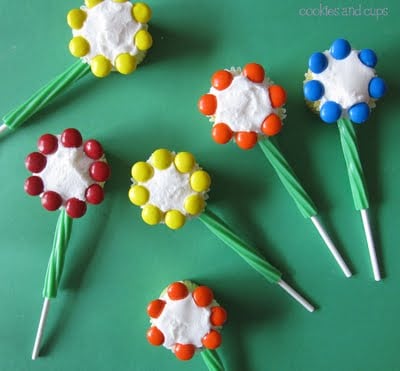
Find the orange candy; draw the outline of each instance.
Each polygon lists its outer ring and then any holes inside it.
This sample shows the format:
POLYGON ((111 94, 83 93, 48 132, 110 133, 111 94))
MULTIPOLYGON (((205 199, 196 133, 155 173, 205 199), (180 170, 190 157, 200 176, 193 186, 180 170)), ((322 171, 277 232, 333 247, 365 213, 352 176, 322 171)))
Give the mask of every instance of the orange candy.
POLYGON ((159 346, 163 344, 165 339, 163 334, 156 326, 152 326, 147 332, 147 339, 149 342, 151 344, 155 346, 159 346))
POLYGON ((195 352, 195 348, 194 345, 190 344, 181 344, 177 343, 175 346, 174 351, 175 354, 178 359, 183 360, 190 360, 193 356, 195 352))
POLYGON ((233 135, 232 131, 228 125, 224 123, 219 123, 215 125, 214 125, 212 129, 212 137, 214 141, 220 144, 225 144, 230 141, 233 135))
POLYGON ((171 284, 170 284, 167 290, 168 295, 171 300, 180 300, 186 297, 189 293, 187 288, 186 285, 181 282, 175 282, 171 284))
POLYGON ((227 313, 225 309, 220 306, 214 306, 216 307, 212 307, 211 310, 210 321, 213 326, 222 326, 225 322, 227 319, 227 313))
POLYGON ((264 134, 268 136, 273 136, 277 134, 281 131, 282 127, 282 123, 280 117, 272 112, 262 123, 261 129, 264 134))
POLYGON ((245 66, 243 70, 244 76, 245 76, 250 80, 256 83, 260 83, 264 81, 265 75, 265 71, 263 67, 259 64, 255 63, 250 63, 245 66))
POLYGON ((200 99, 198 103, 198 107, 201 113, 205 115, 212 115, 216 112, 217 104, 217 100, 215 95, 211 94, 204 94, 200 99))
POLYGON ((214 330, 212 330, 202 338, 202 343, 204 346, 205 347, 209 349, 215 349, 219 347, 221 345, 222 341, 222 337, 220 333, 214 330))
POLYGON ((238 147, 245 150, 253 148, 257 142, 258 138, 257 133, 255 132, 238 132, 235 137, 238 147))
POLYGON ((227 88, 231 83, 233 79, 233 78, 232 74, 228 71, 224 70, 220 70, 216 72, 215 72, 212 77, 211 79, 211 83, 214 88, 218 90, 223 90, 227 88))
POLYGON ((162 312, 166 303, 164 300, 158 299, 151 302, 150 302, 147 308, 147 312, 150 317, 153 318, 158 318, 162 312))
POLYGON ((277 85, 272 85, 268 88, 269 92, 269 96, 271 101, 272 107, 276 108, 280 107, 286 103, 286 93, 284 89, 281 86, 277 85))
POLYGON ((211 304, 212 301, 214 297, 212 290, 209 287, 205 286, 199 286, 193 291, 192 295, 195 302, 199 307, 206 307, 211 304))

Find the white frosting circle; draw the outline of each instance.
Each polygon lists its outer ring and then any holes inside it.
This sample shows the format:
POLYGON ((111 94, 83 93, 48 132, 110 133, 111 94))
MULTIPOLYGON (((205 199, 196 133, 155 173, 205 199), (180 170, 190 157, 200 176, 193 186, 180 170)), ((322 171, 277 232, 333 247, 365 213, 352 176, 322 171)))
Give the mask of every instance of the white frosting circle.
POLYGON ((90 9, 85 6, 80 8, 87 13, 87 17, 81 29, 72 30, 74 36, 83 36, 90 44, 90 52, 81 59, 88 64, 96 55, 102 55, 109 59, 113 65, 117 56, 121 54, 128 53, 134 56, 141 53, 137 48, 134 42, 134 37, 137 32, 142 29, 147 29, 147 25, 136 22, 132 15, 132 3, 128 1, 121 3, 116 2, 112 0, 105 0, 90 9))
POLYGON ((45 168, 39 173, 33 175, 41 176, 44 186, 44 192, 49 191, 53 191, 58 193, 65 202, 70 198, 77 198, 85 202, 85 194, 86 190, 91 184, 96 183, 90 176, 89 168, 94 161, 85 155, 83 150, 83 146, 76 148, 70 148, 64 147, 60 141, 60 136, 58 136, 58 147, 56 152, 52 154, 46 155, 47 162, 45 168))
POLYGON ((163 346, 171 350, 173 349, 176 343, 185 344, 192 344, 197 348, 202 348, 201 339, 211 330, 212 326, 209 319, 211 311, 209 307, 200 307, 196 305, 190 292, 186 298, 179 300, 171 300, 165 292, 160 298, 166 302, 166 304, 161 314, 158 318, 151 318, 151 324, 159 329, 164 335, 164 341, 163 346))
POLYGON ((320 101, 320 107, 327 101, 333 101, 339 104, 343 109, 347 109, 357 103, 364 102, 368 104, 370 100, 368 89, 370 80, 375 76, 375 70, 363 64, 358 57, 359 50, 352 50, 350 54, 345 58, 340 60, 334 59, 328 50, 323 53, 326 57, 328 61, 328 65, 326 69, 319 74, 311 72, 312 79, 320 81, 324 87, 324 94, 320 101))
POLYGON ((230 71, 233 75, 233 79, 229 87, 223 90, 219 90, 212 87, 209 92, 217 97, 217 107, 214 119, 215 123, 226 123, 234 132, 243 131, 247 132, 252 131, 262 135, 261 126, 266 117, 273 113, 277 113, 277 110, 273 109, 270 100, 268 90, 269 83, 265 80, 261 83, 256 83, 251 81, 240 73, 230 71))

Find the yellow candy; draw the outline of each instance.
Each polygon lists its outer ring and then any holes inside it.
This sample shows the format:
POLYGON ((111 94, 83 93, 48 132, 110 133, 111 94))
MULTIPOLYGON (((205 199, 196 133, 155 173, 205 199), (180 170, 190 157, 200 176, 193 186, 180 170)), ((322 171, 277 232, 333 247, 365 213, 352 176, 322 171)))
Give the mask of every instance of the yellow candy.
POLYGON ((131 170, 131 174, 133 179, 138 182, 145 182, 152 178, 154 172, 152 166, 146 162, 137 162, 132 166, 131 170))
POLYGON ((88 8, 91 8, 97 5, 103 1, 104 0, 85 0, 85 3, 88 8))
POLYGON ((209 175, 206 171, 202 170, 198 170, 192 174, 190 180, 190 184, 192 189, 197 192, 201 192, 205 191, 209 189, 211 183, 211 179, 209 175))
POLYGON ((67 15, 67 22, 69 26, 73 29, 80 29, 85 21, 87 16, 86 12, 80 9, 72 9, 67 15))
POLYGON ((151 225, 155 225, 161 222, 162 217, 162 213, 160 209, 155 206, 151 205, 147 205, 143 207, 142 212, 142 218, 147 224, 151 225))
POLYGON ((146 30, 141 30, 136 33, 134 40, 135 44, 139 50, 144 51, 148 50, 152 45, 153 42, 152 37, 148 31, 146 30))
POLYGON ((185 217, 182 213, 177 210, 171 210, 166 213, 165 218, 165 222, 168 227, 174 230, 181 228, 185 223, 185 217))
POLYGON ((152 12, 149 6, 144 3, 140 2, 133 4, 132 11, 132 15, 135 20, 140 23, 146 23, 151 19, 152 13, 152 12))
POLYGON ((190 172, 193 168, 195 164, 195 159, 193 155, 189 152, 181 152, 176 155, 176 156, 174 160, 175 166, 179 172, 184 173, 190 172))
POLYGON ((205 206, 205 202, 202 196, 198 194, 194 194, 187 197, 186 198, 184 202, 184 207, 187 212, 192 215, 196 215, 202 212, 205 206))
POLYGON ((155 151, 154 151, 151 157, 152 163, 154 167, 160 170, 166 169, 167 168, 171 165, 172 161, 172 154, 169 150, 165 149, 159 149, 155 151))
POLYGON ((128 53, 126 53, 118 55, 115 61, 115 66, 118 71, 122 74, 126 75, 132 73, 136 68, 136 58, 128 53))
POLYGON ((92 72, 96 77, 102 78, 107 76, 111 71, 112 67, 111 63, 105 56, 101 55, 98 55, 92 59, 90 63, 92 72))
POLYGON ((142 206, 142 205, 146 204, 149 198, 149 193, 148 189, 144 187, 139 185, 135 185, 130 188, 129 193, 129 198, 132 203, 138 206, 142 206))
POLYGON ((77 36, 72 38, 69 44, 69 49, 72 55, 76 57, 82 57, 86 55, 89 51, 90 50, 90 46, 87 40, 81 36, 77 36))

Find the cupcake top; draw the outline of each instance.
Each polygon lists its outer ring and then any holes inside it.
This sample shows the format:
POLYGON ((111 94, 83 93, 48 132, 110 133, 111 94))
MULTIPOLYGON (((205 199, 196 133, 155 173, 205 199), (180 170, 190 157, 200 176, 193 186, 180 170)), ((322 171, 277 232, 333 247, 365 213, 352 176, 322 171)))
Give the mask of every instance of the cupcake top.
POLYGON ((154 225, 160 223, 165 223, 170 229, 177 229, 182 227, 187 219, 199 215, 204 209, 206 205, 207 194, 212 180, 206 171, 202 170, 191 153, 187 152, 174 153, 166 149, 158 149, 152 153, 150 157, 146 162, 142 161, 135 163, 132 167, 131 172, 133 184, 129 191, 129 198, 132 203, 142 208, 142 218, 147 224, 154 225))
POLYGON ((266 75, 263 67, 255 63, 249 63, 243 69, 235 68, 220 70, 214 73, 211 79, 211 88, 208 94, 203 95, 198 102, 200 112, 209 117, 213 123, 212 136, 217 143, 224 144, 234 139, 239 147, 243 149, 250 149, 256 144, 259 136, 273 136, 280 132, 284 115, 284 111, 282 107, 286 101, 286 93, 282 87, 273 83, 266 75))
POLYGON ((67 16, 67 22, 72 29, 73 37, 69 45, 69 49, 74 56, 81 57, 84 62, 90 64, 93 74, 99 77, 106 77, 112 70, 116 70, 123 74, 128 74, 136 70, 136 65, 142 61, 146 51, 152 46, 152 38, 148 31, 147 23, 151 17, 151 9, 145 4, 140 2, 132 4, 129 0, 86 0, 85 5, 78 9, 72 9, 67 16))
POLYGON ((328 51, 313 53, 309 59, 309 69, 306 74, 306 80, 304 86, 304 94, 306 99, 312 103, 312 107, 319 112, 322 120, 328 123, 332 123, 343 117, 347 117, 356 123, 365 122, 369 116, 371 108, 375 107, 375 100, 383 96, 386 89, 384 81, 377 76, 374 68, 377 63, 377 55, 370 49, 356 50, 352 49, 348 41, 343 39, 336 39, 328 51))
POLYGON ((157 346, 162 345, 173 352, 178 359, 184 360, 188 360, 192 358, 196 350, 206 349, 217 349, 223 340, 219 331, 221 327, 225 322, 227 317, 226 311, 215 301, 213 292, 208 286, 199 286, 189 281, 179 281, 171 284, 162 292, 159 298, 150 302, 147 308, 147 312, 150 318, 151 326, 147 332, 147 338, 150 344, 157 346))
POLYGON ((25 191, 31 196, 40 196, 42 205, 46 210, 53 211, 63 207, 71 218, 78 218, 84 215, 86 211, 86 202, 93 204, 100 204, 104 198, 103 185, 110 175, 110 169, 106 161, 102 147, 98 141, 91 139, 84 142, 79 131, 72 128, 63 131, 62 135, 43 134, 38 141, 39 152, 32 152, 26 157, 25 164, 27 169, 34 174, 25 180, 25 191))

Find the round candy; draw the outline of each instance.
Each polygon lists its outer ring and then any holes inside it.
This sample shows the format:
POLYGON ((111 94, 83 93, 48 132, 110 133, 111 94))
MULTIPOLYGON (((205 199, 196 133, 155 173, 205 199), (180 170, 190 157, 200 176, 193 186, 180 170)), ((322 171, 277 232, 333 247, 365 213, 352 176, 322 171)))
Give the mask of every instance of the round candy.
POLYGON ((62 203, 62 199, 60 195, 57 193, 53 191, 46 191, 42 196, 41 201, 44 208, 49 211, 54 211, 60 208, 62 203))
POLYGON ((355 123, 359 124, 365 122, 368 118, 370 113, 370 109, 369 107, 366 103, 362 102, 352 106, 348 111, 350 119, 355 123))
POLYGON ((55 152, 57 150, 58 146, 58 141, 57 137, 51 134, 44 134, 39 138, 38 143, 38 148, 41 153, 45 155, 51 154, 55 152))
POLYGON ((340 106, 340 105, 335 102, 331 101, 326 101, 322 106, 320 110, 320 116, 323 121, 327 123, 333 123, 337 121, 341 116, 342 110, 340 106))
POLYGON ((32 176, 28 178, 27 178, 24 185, 24 189, 27 194, 34 196, 40 195, 43 191, 44 187, 43 182, 41 178, 37 176, 32 176))
POLYGON ((256 145, 258 138, 258 136, 256 132, 240 132, 236 133, 235 138, 237 145, 242 149, 247 150, 252 148, 256 145))
POLYGON ((358 56, 361 62, 365 65, 369 67, 373 68, 376 66, 377 62, 377 57, 374 51, 370 49, 364 49, 359 52, 358 56))
POLYGON ((147 333, 147 339, 149 342, 151 344, 155 346, 159 346, 163 344, 164 342, 164 337, 163 333, 156 327, 154 326, 150 328, 147 333))
POLYGON ((305 83, 303 88, 304 92, 305 98, 310 101, 317 101, 323 96, 324 92, 324 87, 319 80, 310 80, 305 83))
POLYGON ((76 198, 71 198, 67 200, 65 209, 66 209, 67 214, 72 218, 79 218, 83 216, 86 212, 86 203, 83 201, 76 198))
POLYGON ((190 360, 193 356, 195 352, 195 348, 193 344, 181 344, 177 343, 175 346, 174 351, 174 353, 178 359, 183 360, 190 360))
POLYGON ((233 132, 227 124, 222 123, 218 123, 213 126, 212 131, 212 137, 215 142, 220 144, 224 144, 228 142, 232 139, 233 133, 233 132))
POLYGON ((383 79, 379 77, 374 77, 370 82, 368 88, 369 94, 372 98, 377 99, 381 98, 385 93, 386 91, 386 85, 383 79))
POLYGON ((175 282, 171 284, 170 284, 167 289, 167 293, 170 299, 173 300, 180 300, 184 298, 188 295, 189 292, 187 287, 184 283, 180 282, 175 282))
POLYGON ((349 42, 347 40, 343 39, 336 39, 332 44, 330 50, 332 57, 338 60, 341 60, 345 58, 349 55, 351 51, 351 47, 349 42))
POLYGON ((98 184, 93 184, 87 188, 85 196, 86 197, 86 201, 92 204, 99 204, 103 201, 104 197, 104 192, 102 187, 98 184))
POLYGON ((75 129, 71 128, 64 130, 62 134, 61 135, 61 142, 63 146, 68 148, 79 147, 82 145, 82 137, 79 131, 75 129))
POLYGON ((314 73, 318 73, 316 74, 323 72, 326 68, 328 64, 328 60, 324 54, 320 52, 315 52, 317 53, 313 53, 309 59, 309 69, 314 73))
POLYGON ((192 295, 195 302, 199 307, 205 307, 209 306, 212 302, 214 298, 213 292, 209 287, 205 286, 199 286, 193 291, 192 295))
POLYGON ((265 75, 265 71, 263 67, 259 64, 255 63, 248 63, 243 69, 243 74, 250 80, 256 83, 261 83, 264 81, 265 75))
POLYGON ((226 322, 227 318, 227 313, 225 309, 220 306, 216 306, 211 308, 211 312, 210 321, 212 325, 217 326, 221 326, 226 322))
POLYGON ((93 162, 89 169, 90 175, 92 179, 98 182, 105 182, 110 176, 110 169, 107 163, 103 161, 96 161, 94 162, 93 162))
POLYGON ((84 147, 84 151, 87 156, 92 159, 96 160, 100 159, 103 155, 103 149, 101 145, 98 141, 92 139, 85 141, 84 147))
POLYGON ((217 101, 215 95, 211 94, 204 94, 200 99, 198 103, 198 107, 200 112, 205 115, 212 115, 215 113, 217 106, 217 101))
POLYGON ((38 152, 33 152, 26 157, 25 161, 25 165, 27 169, 33 173, 39 173, 45 168, 47 161, 45 156, 38 152))
POLYGON ((218 90, 223 90, 227 88, 231 83, 233 79, 233 78, 232 74, 228 71, 224 70, 220 70, 216 72, 215 72, 212 77, 211 79, 211 83, 214 88, 218 90))
POLYGON ((221 345, 222 341, 222 337, 220 333, 215 330, 211 330, 208 334, 203 337, 202 342, 204 346, 208 349, 214 349, 218 348, 221 345))

